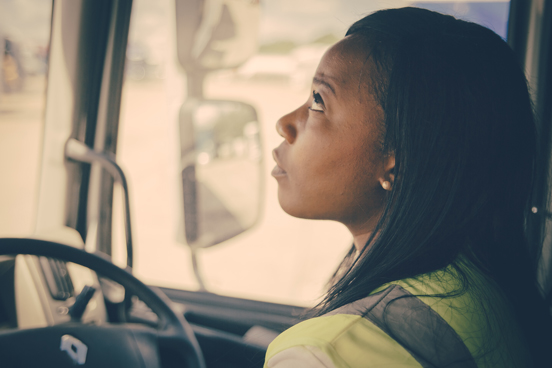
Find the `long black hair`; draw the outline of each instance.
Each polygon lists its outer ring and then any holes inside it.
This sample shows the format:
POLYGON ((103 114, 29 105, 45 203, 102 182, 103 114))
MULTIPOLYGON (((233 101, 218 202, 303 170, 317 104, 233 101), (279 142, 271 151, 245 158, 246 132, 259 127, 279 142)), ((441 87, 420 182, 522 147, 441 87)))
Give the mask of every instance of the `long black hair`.
POLYGON ((550 347, 541 333, 543 326, 550 326, 550 316, 537 287, 536 272, 539 245, 531 249, 527 243, 525 231, 536 156, 536 131, 531 101, 525 76, 512 50, 497 34, 482 26, 416 7, 378 11, 354 23, 346 34, 359 37, 370 52, 369 62, 376 67, 370 82, 384 113, 382 144, 384 151, 395 155, 394 183, 378 225, 359 256, 343 270, 319 306, 319 315, 364 297, 385 283, 435 271, 456 263, 461 255, 468 258, 482 272, 497 283, 513 305, 536 364, 550 347))

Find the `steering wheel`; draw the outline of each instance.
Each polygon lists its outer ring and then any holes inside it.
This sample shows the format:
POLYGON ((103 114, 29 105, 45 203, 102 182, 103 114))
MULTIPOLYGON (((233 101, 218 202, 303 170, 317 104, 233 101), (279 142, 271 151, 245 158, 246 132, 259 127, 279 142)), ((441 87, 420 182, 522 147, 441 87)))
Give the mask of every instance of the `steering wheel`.
POLYGON ((27 367, 34 366, 75 367, 75 364, 85 364, 89 367, 133 367, 156 368, 161 366, 161 358, 160 351, 168 351, 174 354, 178 354, 189 368, 206 368, 203 355, 191 327, 182 315, 173 311, 170 306, 171 302, 166 295, 151 289, 131 274, 98 255, 65 245, 36 239, 4 238, 0 240, 0 255, 8 255, 25 254, 55 258, 84 266, 120 284, 143 301, 157 314, 159 321, 157 329, 136 324, 104 325, 89 325, 73 322, 43 328, 0 330, 0 366, 5 367, 27 367), (65 351, 59 349, 65 345, 65 351), (69 356, 73 354, 74 362, 69 356))

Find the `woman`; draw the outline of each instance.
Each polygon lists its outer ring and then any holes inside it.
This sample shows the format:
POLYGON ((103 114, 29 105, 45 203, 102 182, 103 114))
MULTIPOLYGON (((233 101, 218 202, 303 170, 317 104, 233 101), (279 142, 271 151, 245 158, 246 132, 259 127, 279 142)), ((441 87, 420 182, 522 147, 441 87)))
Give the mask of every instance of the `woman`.
POLYGON ((524 233, 535 158, 535 127, 525 77, 508 45, 496 34, 481 26, 422 9, 404 8, 375 12, 352 25, 345 37, 326 52, 313 79, 312 92, 307 102, 277 122, 277 131, 285 140, 274 152, 279 201, 285 212, 300 218, 336 220, 346 225, 354 237, 354 246, 334 276, 333 285, 316 310, 318 316, 301 323, 284 332, 269 346, 265 367, 540 367, 548 365, 545 354, 550 347, 550 317, 535 283, 536 255, 530 253, 524 233))

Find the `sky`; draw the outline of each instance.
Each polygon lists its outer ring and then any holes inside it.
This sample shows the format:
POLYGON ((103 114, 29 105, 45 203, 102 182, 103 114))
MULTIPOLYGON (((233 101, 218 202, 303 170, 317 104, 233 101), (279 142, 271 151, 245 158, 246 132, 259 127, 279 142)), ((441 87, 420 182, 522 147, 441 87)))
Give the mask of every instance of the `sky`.
POLYGON ((261 2, 263 18, 259 37, 261 44, 281 40, 291 40, 297 43, 306 43, 324 34, 332 33, 342 37, 350 25, 361 17, 379 9, 399 7, 414 5, 448 13, 460 18, 482 23, 505 38, 506 32, 505 22, 508 12, 508 1, 498 1, 494 0, 474 1, 429 0, 423 1, 401 0, 300 0, 266 0, 261 2), (303 26, 309 24, 308 28, 303 26))

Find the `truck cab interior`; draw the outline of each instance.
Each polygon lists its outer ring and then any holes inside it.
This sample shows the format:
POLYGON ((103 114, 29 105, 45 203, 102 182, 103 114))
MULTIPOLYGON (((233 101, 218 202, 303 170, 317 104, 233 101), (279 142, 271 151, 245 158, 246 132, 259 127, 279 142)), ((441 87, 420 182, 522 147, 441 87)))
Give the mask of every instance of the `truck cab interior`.
POLYGON ((318 60, 329 46, 343 36, 348 25, 365 14, 385 7, 418 6, 455 15, 490 27, 508 42, 525 68, 537 118, 539 151, 529 227, 530 244, 543 250, 538 277, 542 289, 552 296, 552 246, 550 188, 552 141, 552 0, 470 1, 341 1, 203 0, 0 0, 0 275, 0 367, 52 366, 229 367, 262 367, 267 346, 279 333, 300 321, 321 295, 328 280, 351 244, 350 234, 339 224, 290 218, 278 207, 275 184, 269 177, 272 150, 279 138, 273 128, 277 118, 298 105, 308 95, 310 82, 318 60))

